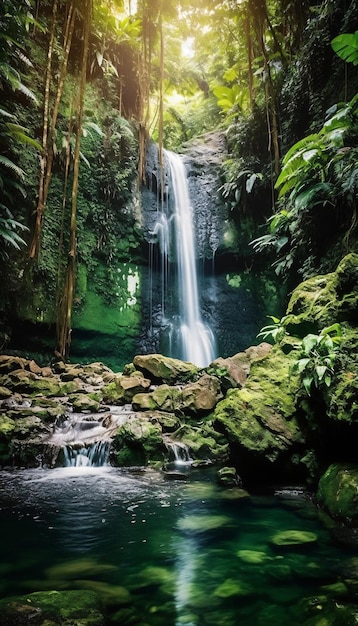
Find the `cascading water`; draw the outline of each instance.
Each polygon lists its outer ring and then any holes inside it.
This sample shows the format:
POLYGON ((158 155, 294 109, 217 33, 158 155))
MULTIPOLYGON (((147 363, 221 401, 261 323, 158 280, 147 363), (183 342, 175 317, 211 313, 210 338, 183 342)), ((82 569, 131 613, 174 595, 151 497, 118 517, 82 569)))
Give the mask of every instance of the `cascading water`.
MULTIPOLYGON (((169 355, 178 357, 202 367, 209 365, 215 357, 215 339, 209 326, 203 322, 200 311, 198 282, 195 252, 195 242, 192 211, 185 169, 182 158, 178 155, 168 151, 164 151, 165 157, 169 164, 170 171, 171 187, 174 196, 173 213, 168 216, 168 207, 164 207, 158 217, 154 232, 158 238, 160 246, 163 272, 162 291, 165 292, 165 286, 168 279, 167 271, 169 255, 173 253, 177 270, 178 288, 178 314, 170 321, 169 344, 169 355), (173 240, 176 245, 171 245, 173 240)), ((164 318, 164 296, 162 300, 162 313, 164 318)))
POLYGON ((108 464, 111 441, 117 429, 126 422, 130 409, 130 404, 122 407, 111 407, 111 414, 92 414, 69 413, 65 419, 61 418, 56 425, 53 433, 48 440, 48 445, 54 448, 59 448, 63 450, 64 465, 67 467, 102 467, 108 464))

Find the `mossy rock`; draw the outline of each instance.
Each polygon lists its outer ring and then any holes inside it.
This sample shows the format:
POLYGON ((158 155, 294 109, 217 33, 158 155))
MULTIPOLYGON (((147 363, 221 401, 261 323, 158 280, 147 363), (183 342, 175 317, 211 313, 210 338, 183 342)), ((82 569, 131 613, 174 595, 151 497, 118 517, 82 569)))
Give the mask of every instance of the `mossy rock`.
POLYGON ((178 520, 177 527, 182 531, 187 532, 191 532, 200 534, 208 532, 215 531, 225 528, 232 524, 231 518, 223 515, 189 515, 178 520))
POLYGON ((143 372, 156 382, 160 382, 170 383, 188 381, 194 379, 199 369, 191 363, 168 357, 158 354, 150 354, 148 355, 138 355, 134 357, 133 362, 136 368, 143 372))
POLYGON ((304 440, 296 420, 295 395, 299 387, 298 380, 290 374, 291 356, 283 354, 279 347, 275 346, 267 356, 252 365, 251 372, 246 384, 242 389, 234 389, 229 391, 225 399, 219 402, 213 414, 215 428, 224 433, 231 446, 255 455, 272 463, 278 460, 282 454, 293 448, 298 444, 302 444, 304 440))
POLYGON ((245 563, 257 565, 261 565, 267 561, 271 559, 264 551, 243 549, 237 552, 238 558, 245 563))
POLYGON ((104 617, 100 609, 98 594, 86 590, 76 591, 60 591, 35 592, 24 596, 6 598, 0 601, 1 626, 8 626, 32 624, 36 626, 44 626, 48 624, 79 626, 104 626, 104 617))
POLYGON ((217 471, 217 478, 220 485, 227 487, 232 487, 241 485, 241 480, 237 473, 236 469, 233 467, 224 467, 217 471))
POLYGON ((157 423, 153 424, 147 419, 140 414, 135 414, 129 418, 127 422, 122 426, 118 430, 112 444, 112 459, 117 466, 139 466, 146 465, 150 462, 154 462, 163 461, 166 450, 163 440, 161 426, 157 423))
POLYGON ((15 430, 16 424, 15 420, 14 420, 6 415, 7 414, 4 414, 0 415, 0 436, 10 437, 14 430, 15 430))
POLYGON ((254 588, 245 582, 231 578, 226 580, 219 586, 214 590, 214 596, 225 599, 228 598, 239 597, 243 597, 251 595, 254 593, 254 588))
POLYGON ((72 405, 74 411, 79 412, 86 412, 97 413, 100 407, 100 403, 96 400, 92 398, 87 394, 76 394, 69 397, 69 401, 72 405))
POLYGON ((181 404, 181 391, 176 387, 164 384, 159 386, 150 393, 138 393, 133 398, 132 403, 134 410, 138 410, 142 411, 147 410, 154 411, 158 410, 163 411, 174 412, 180 408, 181 404))
POLYGON ((318 538, 316 533, 308 531, 299 530, 293 529, 282 531, 277 533, 270 538, 270 542, 274 547, 283 548, 295 548, 304 547, 308 545, 315 544, 318 538))
POLYGON ((184 424, 179 430, 174 433, 174 438, 185 444, 190 450, 191 455, 194 459, 209 460, 215 462, 227 462, 229 453, 229 447, 226 438, 220 433, 216 431, 211 419, 198 427, 189 423, 184 424))
POLYGON ((348 523, 357 524, 358 520, 358 465, 333 464, 327 470, 321 478, 318 485, 317 498, 319 502, 326 508, 330 515, 348 523))
POLYGON ((358 316, 358 254, 350 253, 339 264, 335 272, 313 277, 301 283, 293 292, 286 311, 287 317, 285 323, 289 332, 298 336, 302 337, 313 329, 307 330, 307 324, 314 324, 317 331, 337 322, 347 321, 356 323, 358 316))
POLYGON ((115 377, 109 384, 102 388, 103 400, 108 403, 115 404, 117 403, 124 404, 132 402, 133 398, 136 394, 143 393, 149 389, 151 382, 138 373, 138 375, 125 376, 118 374, 115 377))

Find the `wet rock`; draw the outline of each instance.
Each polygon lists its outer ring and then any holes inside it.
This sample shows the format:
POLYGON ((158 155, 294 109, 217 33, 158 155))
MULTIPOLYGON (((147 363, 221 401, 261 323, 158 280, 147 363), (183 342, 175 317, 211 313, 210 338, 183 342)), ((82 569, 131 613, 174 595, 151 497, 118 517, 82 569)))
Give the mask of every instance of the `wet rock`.
POLYGON ((72 405, 74 411, 79 412, 96 412, 99 410, 100 404, 98 401, 92 398, 86 394, 77 394, 69 397, 69 401, 72 405))
POLYGON ((217 471, 217 477, 219 484, 228 487, 241 486, 242 482, 240 478, 237 473, 236 469, 233 467, 224 467, 217 471))
POLYGON ((316 533, 301 530, 291 529, 289 530, 281 531, 277 533, 270 538, 270 542, 273 546, 277 547, 284 548, 302 547, 307 545, 317 543, 317 537, 316 533))
POLYGON ((101 611, 99 599, 96 594, 86 590, 84 591, 56 591, 36 592, 23 596, 7 598, 0 601, 1 626, 25 626, 30 623, 36 626, 48 626, 53 624, 64 626, 104 626, 104 617, 101 611))
POLYGON ((153 424, 145 417, 140 414, 132 414, 124 425, 119 428, 113 441, 111 458, 117 466, 142 466, 154 461, 163 461, 166 450, 163 440, 161 426, 157 423, 153 424))
POLYGON ((255 592, 252 586, 243 581, 231 578, 226 580, 219 586, 214 590, 214 596, 221 598, 229 598, 247 596, 251 595, 255 592))
POLYGON ((226 398, 218 403, 213 414, 214 427, 225 435, 239 463, 238 467, 240 475, 251 465, 263 468, 268 468, 304 441, 296 419, 295 393, 297 392, 298 382, 290 373, 290 356, 284 355, 277 345, 268 354, 252 364, 250 375, 243 389, 233 389, 228 391, 226 398))
POLYGON ((199 533, 199 534, 218 530, 230 526, 232 523, 231 518, 223 515, 190 515, 179 519, 177 526, 181 531, 199 533))
POLYGON ((330 515, 350 524, 356 525, 358 521, 358 465, 332 464, 326 471, 319 481, 317 496, 318 501, 326 508, 330 515))
POLYGON ((165 384, 159 386, 150 393, 139 393, 134 396, 132 400, 133 409, 142 411, 147 410, 153 411, 157 410, 166 411, 172 413, 179 409, 181 405, 181 391, 176 387, 165 384))

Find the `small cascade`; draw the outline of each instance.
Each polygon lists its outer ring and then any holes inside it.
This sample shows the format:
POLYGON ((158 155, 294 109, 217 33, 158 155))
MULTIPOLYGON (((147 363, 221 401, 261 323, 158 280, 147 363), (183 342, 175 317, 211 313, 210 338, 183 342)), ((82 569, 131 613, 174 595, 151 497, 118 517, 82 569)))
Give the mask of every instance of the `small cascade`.
POLYGON ((187 465, 191 464, 193 460, 190 455, 190 451, 188 447, 184 443, 167 439, 165 442, 168 452, 169 462, 178 465, 187 465))
POLYGON ((67 467, 101 467, 108 464, 111 442, 119 426, 125 423, 128 418, 129 412, 128 407, 112 407, 110 414, 93 414, 69 413, 65 419, 60 419, 56 425, 53 433, 47 442, 48 446, 57 449, 62 449, 63 453, 64 465, 67 467))
POLYGON ((190 201, 188 183, 184 164, 182 158, 178 155, 168 151, 163 151, 170 170, 169 201, 159 210, 156 224, 153 231, 159 244, 161 259, 162 283, 162 318, 163 326, 169 327, 168 348, 169 356, 173 356, 193 363, 201 367, 209 365, 214 359, 216 355, 215 339, 209 326, 203 322, 200 310, 200 304, 195 247, 195 240, 192 209, 190 201), (166 319, 165 310, 166 290, 169 277, 169 262, 174 262, 177 279, 177 296, 178 306, 170 320, 166 319), (173 201, 170 199, 173 192, 173 201))
POLYGON ((97 467, 102 467, 108 464, 110 445, 110 441, 99 441, 90 445, 77 447, 68 444, 64 449, 65 467, 82 467, 86 466, 97 467))

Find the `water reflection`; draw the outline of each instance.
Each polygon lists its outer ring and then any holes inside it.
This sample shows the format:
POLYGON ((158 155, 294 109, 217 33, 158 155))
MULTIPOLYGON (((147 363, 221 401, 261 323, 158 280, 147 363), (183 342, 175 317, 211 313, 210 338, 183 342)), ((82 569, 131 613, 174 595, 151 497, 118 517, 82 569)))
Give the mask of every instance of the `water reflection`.
POLYGON ((97 591, 105 605, 108 615, 116 614, 115 624, 124 624, 129 614, 133 623, 154 626, 218 626, 263 626, 271 623, 277 626, 302 626, 308 618, 302 607, 312 597, 327 597, 331 602, 342 599, 335 596, 344 571, 352 572, 352 557, 358 558, 358 549, 334 545, 329 532, 320 521, 315 507, 303 491, 283 490, 276 495, 247 497, 239 490, 221 490, 207 474, 193 473, 188 483, 165 481, 159 472, 128 472, 112 468, 70 467, 53 470, 31 470, 24 472, 1 472, 0 479, 2 528, 7 540, 0 546, 0 591, 3 596, 45 589, 91 589, 97 591), (318 539, 311 544, 279 545, 273 538, 288 530, 313 533, 318 539))

